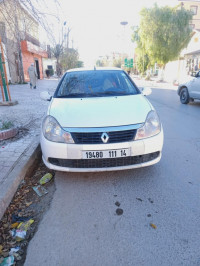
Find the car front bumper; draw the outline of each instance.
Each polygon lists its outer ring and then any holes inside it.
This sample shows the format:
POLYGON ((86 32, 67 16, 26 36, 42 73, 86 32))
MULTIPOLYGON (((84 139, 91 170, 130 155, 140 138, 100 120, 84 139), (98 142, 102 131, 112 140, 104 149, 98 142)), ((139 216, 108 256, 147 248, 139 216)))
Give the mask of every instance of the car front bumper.
POLYGON ((140 140, 125 142, 121 143, 103 144, 71 144, 57 143, 49 141, 41 134, 41 144, 42 154, 43 161, 48 168, 53 169, 58 171, 73 172, 89 172, 110 171, 127 169, 138 168, 152 165, 160 161, 162 153, 163 141, 163 128, 158 135, 148 138, 140 140), (130 147, 130 156, 121 158, 97 159, 82 159, 82 151, 97 151, 110 150, 125 149, 130 147))

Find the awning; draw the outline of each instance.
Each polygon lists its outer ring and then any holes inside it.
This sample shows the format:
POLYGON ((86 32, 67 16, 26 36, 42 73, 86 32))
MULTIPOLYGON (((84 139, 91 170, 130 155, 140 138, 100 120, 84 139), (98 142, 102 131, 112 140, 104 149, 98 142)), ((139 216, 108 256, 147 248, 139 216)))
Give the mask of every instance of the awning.
POLYGON ((192 55, 199 55, 200 54, 200 50, 198 50, 184 54, 185 56, 192 55))

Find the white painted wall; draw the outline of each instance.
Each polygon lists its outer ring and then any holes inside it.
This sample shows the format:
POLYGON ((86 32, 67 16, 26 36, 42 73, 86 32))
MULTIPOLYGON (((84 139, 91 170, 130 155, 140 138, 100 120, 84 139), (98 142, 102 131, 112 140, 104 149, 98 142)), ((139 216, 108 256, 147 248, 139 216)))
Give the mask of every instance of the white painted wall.
POLYGON ((186 69, 186 61, 184 60, 175 60, 177 61, 173 61, 166 64, 164 76, 164 80, 169 81, 167 82, 171 82, 178 81, 180 83, 184 81, 185 80, 187 76, 186 69))
POLYGON ((191 39, 187 47, 188 48, 183 49, 181 53, 181 56, 184 56, 185 54, 190 53, 195 51, 200 50, 200 32, 199 32, 195 30, 194 33, 194 34, 191 39))
POLYGON ((48 65, 52 65, 53 67, 54 73, 56 70, 56 59, 48 58, 44 58, 42 59, 43 65, 44 77, 46 77, 46 75, 45 70, 46 70, 48 65))

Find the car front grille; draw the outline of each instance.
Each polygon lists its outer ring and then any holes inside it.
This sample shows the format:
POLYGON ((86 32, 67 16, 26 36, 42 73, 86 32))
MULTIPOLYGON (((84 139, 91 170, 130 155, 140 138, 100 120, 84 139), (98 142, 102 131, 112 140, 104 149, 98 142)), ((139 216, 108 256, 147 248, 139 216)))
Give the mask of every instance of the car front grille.
POLYGON ((134 140, 136 133, 137 129, 133 129, 131 130, 114 131, 108 132, 86 132, 88 133, 82 132, 77 132, 71 133, 75 143, 78 144, 102 144, 103 142, 101 138, 103 133, 107 133, 107 134, 109 138, 107 142, 105 143, 117 143, 130 141, 134 140))
POLYGON ((73 168, 102 168, 113 167, 126 166, 138 164, 147 162, 155 159, 160 156, 160 152, 153 152, 155 153, 145 154, 146 155, 133 156, 117 158, 95 159, 66 159, 50 158, 48 159, 51 164, 62 167, 73 168))

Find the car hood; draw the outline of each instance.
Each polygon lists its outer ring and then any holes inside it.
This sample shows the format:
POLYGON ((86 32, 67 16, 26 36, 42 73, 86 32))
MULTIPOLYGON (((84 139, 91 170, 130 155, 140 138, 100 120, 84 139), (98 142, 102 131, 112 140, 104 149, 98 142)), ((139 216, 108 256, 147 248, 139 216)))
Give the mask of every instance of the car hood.
POLYGON ((104 97, 78 98, 53 98, 51 104, 49 108, 48 114, 54 117, 59 123, 63 127, 106 127, 126 125, 136 124, 145 122, 147 114, 152 109, 147 99, 141 94, 116 97, 104 97))

